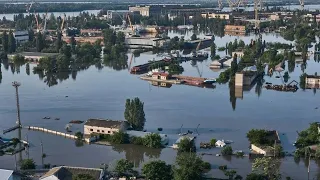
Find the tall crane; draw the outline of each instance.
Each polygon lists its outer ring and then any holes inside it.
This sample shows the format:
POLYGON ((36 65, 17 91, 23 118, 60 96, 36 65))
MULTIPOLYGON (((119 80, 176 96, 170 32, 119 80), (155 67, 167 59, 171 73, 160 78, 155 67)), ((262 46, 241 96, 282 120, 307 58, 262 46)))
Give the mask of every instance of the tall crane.
POLYGON ((227 0, 228 3, 232 11, 233 10, 234 10, 236 6, 238 8, 240 5, 242 1, 240 0, 235 0, 237 1, 231 0, 227 0))
POLYGON ((305 6, 304 1, 305 0, 299 0, 301 6, 301 10, 304 10, 304 4, 305 6))
POLYGON ((258 11, 259 13, 259 9, 262 9, 262 0, 254 0, 254 4, 255 18, 255 30, 259 30, 260 28, 260 21, 258 11))
POLYGON ((43 31, 46 35, 47 31, 47 17, 48 13, 47 11, 44 17, 45 23, 44 21, 43 31))
POLYGON ((127 18, 129 22, 129 24, 133 34, 134 34, 134 28, 131 21, 129 14, 127 14, 127 18))
POLYGON ((63 30, 64 24, 66 18, 66 14, 65 13, 63 19, 62 17, 62 22, 60 28, 60 32, 64 31, 63 30))
POLYGON ((34 3, 34 2, 33 0, 30 4, 26 4, 26 11, 28 14, 29 15, 30 15, 30 11, 34 3))
POLYGON ((34 14, 36 22, 37 32, 41 31, 40 30, 38 18, 39 14, 35 14, 35 11, 34 14))
POLYGON ((218 0, 218 6, 221 11, 223 8, 223 4, 222 0, 218 0))

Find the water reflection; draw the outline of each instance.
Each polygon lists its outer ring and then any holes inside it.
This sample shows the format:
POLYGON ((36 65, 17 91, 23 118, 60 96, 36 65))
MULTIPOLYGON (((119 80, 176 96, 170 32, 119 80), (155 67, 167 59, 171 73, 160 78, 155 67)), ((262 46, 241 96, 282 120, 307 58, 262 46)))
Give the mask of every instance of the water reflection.
POLYGON ((112 149, 117 152, 120 153, 124 152, 125 154, 126 159, 132 162, 133 162, 135 167, 139 167, 142 162, 144 162, 144 158, 145 156, 149 158, 159 158, 161 153, 162 149, 158 149, 148 148, 143 146, 131 145, 128 144, 124 145, 113 145, 112 149))

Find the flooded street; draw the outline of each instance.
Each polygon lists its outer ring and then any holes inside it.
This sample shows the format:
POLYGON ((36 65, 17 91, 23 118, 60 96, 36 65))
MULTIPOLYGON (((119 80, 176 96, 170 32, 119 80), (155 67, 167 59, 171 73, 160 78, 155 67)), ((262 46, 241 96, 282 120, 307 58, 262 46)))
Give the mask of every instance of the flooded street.
MULTIPOLYGON (((320 107, 319 90, 301 89, 294 93, 290 92, 278 92, 255 86, 243 93, 243 98, 237 98, 229 89, 228 84, 217 84, 215 89, 203 88, 181 85, 173 85, 169 88, 153 86, 148 82, 139 79, 139 75, 133 75, 129 73, 128 68, 110 67, 104 67, 100 70, 93 66, 86 70, 79 72, 74 76, 61 81, 57 80, 58 84, 50 87, 48 86, 50 79, 39 79, 38 75, 33 74, 27 75, 25 66, 20 67, 20 73, 12 72, 11 68, 6 69, 2 66, 3 77, 0 86, 0 130, 11 127, 15 124, 16 118, 15 91, 11 84, 14 80, 22 83, 19 89, 20 97, 21 121, 23 126, 39 126, 54 130, 63 131, 66 124, 71 120, 86 120, 90 118, 101 118, 119 120, 124 120, 125 99, 129 98, 138 97, 144 102, 146 118, 146 130, 155 132, 160 126, 170 138, 169 146, 177 139, 182 123, 184 131, 190 130, 194 131, 199 124, 199 135, 196 141, 197 147, 201 141, 208 141, 213 138, 235 141, 232 145, 233 149, 249 152, 249 143, 246 137, 246 133, 253 128, 276 130, 281 134, 284 150, 290 152, 294 150, 293 143, 297 136, 296 132, 307 128, 310 122, 318 121, 320 114, 320 110, 315 108, 320 107), (41 119, 49 115, 51 119, 41 119), (57 117, 61 119, 58 121, 53 119, 57 117)), ((160 150, 130 145, 105 146, 97 145, 87 145, 79 146, 75 141, 58 136, 23 129, 21 133, 24 140, 27 136, 32 145, 29 156, 39 164, 41 163, 41 140, 44 145, 44 151, 47 155, 44 162, 53 165, 65 165, 99 167, 103 162, 111 165, 122 157, 133 161, 137 168, 149 159, 158 158, 174 164, 176 151, 168 147, 160 150)), ((214 169, 209 172, 217 177, 225 177, 217 166, 226 164, 243 176, 251 171, 251 165, 248 157, 226 159, 222 157, 204 155, 204 160, 210 162, 214 169)), ((287 157, 282 160, 281 173, 296 179, 307 179, 307 165, 302 158, 299 164, 295 163, 292 157, 287 157)), ((217 78, 220 72, 215 72, 208 67, 211 62, 210 58, 202 62, 198 62, 199 71, 188 62, 183 63, 184 70, 183 75, 212 78, 217 78)), ((226 43, 235 39, 242 39, 247 45, 255 35, 242 37, 231 36, 215 37, 216 47, 224 47, 226 43)), ((159 60, 163 57, 147 52, 133 59, 131 66, 142 64, 153 59, 159 60)), ((320 69, 320 64, 311 57, 307 62, 306 74, 313 74, 320 69)), ((0 168, 14 168, 14 156, 1 156, 0 161, 0 168)), ((278 35, 274 34, 264 34, 262 39, 268 42, 288 42, 278 35)), ((302 73, 300 64, 296 63, 294 71, 289 73, 290 77, 289 82, 293 80, 300 81, 299 77, 302 73)), ((316 162, 312 162, 310 168, 311 179, 319 177, 319 166, 316 162)), ((274 77, 279 74, 275 73, 272 77, 265 75, 264 80, 276 84, 282 84, 281 80, 274 77)), ((221 149, 217 148, 209 150, 197 150, 198 153, 204 152, 219 153, 221 149)), ((83 125, 73 125, 72 132, 83 131, 83 125)), ((8 137, 17 137, 17 131, 4 135, 8 137)), ((170 37, 181 35, 177 32, 169 32, 170 37)), ((183 35, 187 39, 193 34, 189 32, 183 35)), ((225 51, 217 52, 221 57, 225 55, 225 51)), ((21 152, 23 157, 27 156, 25 152, 21 152)), ((127 54, 130 62, 131 53, 127 54)), ((203 38, 204 34, 197 36, 203 38)), ((206 49, 202 51, 211 52, 206 49)))

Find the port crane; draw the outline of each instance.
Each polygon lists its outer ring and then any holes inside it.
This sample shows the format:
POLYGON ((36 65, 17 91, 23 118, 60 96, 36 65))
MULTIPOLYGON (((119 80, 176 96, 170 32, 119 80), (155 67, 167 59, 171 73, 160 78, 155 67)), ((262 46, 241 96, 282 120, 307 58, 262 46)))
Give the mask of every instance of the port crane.
POLYGON ((29 15, 30 15, 30 11, 34 3, 34 1, 30 1, 32 2, 25 5, 26 7, 26 11, 28 14, 29 15))
POLYGON ((132 53, 129 63, 128 67, 128 71, 130 71, 132 63, 132 61, 135 57, 133 53, 132 53))
MULTIPOLYGON (((202 75, 203 71, 200 71, 197 61, 194 66, 194 68, 195 66, 200 77, 202 77, 202 75)), ((197 46, 195 52, 196 56, 198 51, 199 51, 201 44, 202 41, 200 41, 197 46)))

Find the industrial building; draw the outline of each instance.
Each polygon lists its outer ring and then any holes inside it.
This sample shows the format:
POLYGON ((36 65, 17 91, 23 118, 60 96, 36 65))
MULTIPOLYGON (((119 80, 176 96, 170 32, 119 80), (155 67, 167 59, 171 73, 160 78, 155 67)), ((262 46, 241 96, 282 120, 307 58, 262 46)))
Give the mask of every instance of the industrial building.
POLYGON ((21 43, 29 41, 29 35, 28 31, 14 31, 13 34, 15 39, 17 43, 21 43))

